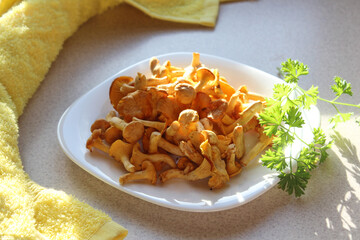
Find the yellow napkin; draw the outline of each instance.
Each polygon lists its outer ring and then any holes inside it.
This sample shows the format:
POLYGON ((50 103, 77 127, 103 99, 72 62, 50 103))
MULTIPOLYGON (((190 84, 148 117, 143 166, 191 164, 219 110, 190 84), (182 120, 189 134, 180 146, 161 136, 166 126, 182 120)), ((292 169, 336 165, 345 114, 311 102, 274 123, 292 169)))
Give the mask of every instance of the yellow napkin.
MULTIPOLYGON (((123 239, 127 234, 127 230, 120 225, 112 221, 110 217, 104 213, 89 206, 64 192, 42 187, 32 181, 23 169, 18 147, 18 119, 27 103, 43 80, 51 64, 56 58, 65 40, 75 32, 79 26, 90 18, 122 2, 118 0, 0 0, 0 169, 0 239, 88 239, 92 240, 123 239)), ((214 27, 218 12, 219 0, 124 0, 134 6, 153 17, 172 21, 201 24, 214 27)))

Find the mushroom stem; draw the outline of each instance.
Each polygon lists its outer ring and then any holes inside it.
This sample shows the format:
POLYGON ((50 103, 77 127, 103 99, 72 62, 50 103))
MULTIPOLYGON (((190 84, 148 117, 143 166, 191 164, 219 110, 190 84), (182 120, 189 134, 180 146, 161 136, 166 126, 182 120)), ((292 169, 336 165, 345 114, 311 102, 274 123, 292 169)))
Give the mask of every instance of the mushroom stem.
POLYGON ((148 127, 153 128, 161 132, 163 131, 166 125, 166 123, 165 122, 153 121, 144 120, 134 117, 133 116, 133 121, 142 123, 144 126, 148 127))
POLYGON ((195 72, 198 66, 200 66, 200 54, 195 52, 193 54, 191 65, 187 67, 184 69, 185 71, 183 75, 184 78, 188 78, 192 79, 195 72))
POLYGON ((213 123, 207 118, 203 118, 199 120, 202 124, 204 126, 205 130, 213 130, 213 123))
POLYGON ((171 81, 170 80, 168 76, 165 76, 161 78, 157 78, 151 77, 153 78, 148 78, 146 82, 146 86, 157 86, 161 84, 167 84, 171 81))
POLYGON ((262 102, 266 101, 264 96, 260 94, 252 92, 249 92, 247 93, 248 97, 249 100, 258 101, 262 101, 262 102))
POLYGON ((159 152, 158 151, 158 145, 161 138, 161 134, 158 132, 155 131, 151 133, 149 143, 149 148, 148 152, 151 154, 159 152))
POLYGON ((243 166, 246 166, 260 153, 269 145, 272 143, 272 138, 267 137, 264 133, 261 137, 260 135, 260 141, 256 143, 256 145, 242 157, 240 161, 243 166))
POLYGON ((226 125, 230 125, 234 123, 236 120, 232 118, 227 114, 225 114, 223 118, 221 120, 222 123, 226 125))
POLYGON ((143 161, 148 160, 152 162, 153 163, 163 162, 169 165, 170 167, 175 168, 176 168, 176 164, 175 162, 169 155, 165 154, 159 154, 161 153, 153 154, 145 154, 141 152, 139 143, 136 143, 133 148, 132 155, 130 161, 135 167, 136 170, 140 170, 141 169, 141 165, 143 161))
POLYGON ((146 79, 147 80, 145 75, 141 73, 138 73, 136 77, 135 78, 135 82, 134 86, 136 90, 145 90, 146 88, 147 83, 146 79))
POLYGON ((239 159, 243 156, 245 152, 245 148, 244 135, 243 126, 239 125, 240 126, 236 126, 233 131, 233 137, 232 135, 233 142, 235 145, 235 154, 237 159, 239 159))
POLYGON ((263 105, 261 101, 256 101, 249 106, 242 112, 240 116, 234 123, 230 125, 225 127, 225 131, 227 135, 228 134, 232 132, 234 128, 238 125, 244 125, 248 123, 253 117, 256 113, 258 113, 262 110, 263 106, 263 105))
POLYGON ((165 139, 164 138, 160 138, 158 143, 158 147, 159 147, 172 154, 179 156, 184 156, 184 154, 180 149, 180 147, 169 142, 165 139))
POLYGON ((230 98, 226 112, 229 116, 233 116, 233 114, 236 104, 239 103, 241 104, 241 101, 240 103, 239 98, 240 94, 244 94, 238 91, 234 93, 230 98))

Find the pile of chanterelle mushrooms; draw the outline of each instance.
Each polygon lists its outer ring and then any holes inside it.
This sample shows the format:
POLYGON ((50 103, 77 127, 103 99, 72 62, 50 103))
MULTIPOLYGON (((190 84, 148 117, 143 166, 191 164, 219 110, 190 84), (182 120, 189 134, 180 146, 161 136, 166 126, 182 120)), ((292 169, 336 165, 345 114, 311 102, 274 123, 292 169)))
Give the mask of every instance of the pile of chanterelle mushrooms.
POLYGON ((117 161, 121 162, 128 173, 119 177, 120 185, 136 180, 145 180, 155 184, 158 178, 162 183, 174 178, 179 178, 193 181, 203 179, 208 179, 208 186, 212 189, 223 187, 232 177, 240 173, 242 169, 246 165, 270 144, 271 140, 263 132, 257 120, 257 115, 262 109, 265 103, 264 97, 248 91, 245 85, 236 90, 228 84, 226 79, 219 75, 218 69, 209 69, 200 63, 200 57, 199 53, 193 53, 192 64, 184 68, 174 66, 168 61, 161 65, 157 58, 152 58, 150 62, 151 76, 146 76, 140 73, 134 78, 127 76, 122 76, 115 79, 112 83, 109 93, 110 102, 116 111, 112 111, 103 119, 96 120, 91 127, 92 134, 85 145, 91 151, 95 148, 107 153, 117 161), (248 131, 255 131, 258 135, 258 141, 250 150, 246 151, 244 135, 248 131))

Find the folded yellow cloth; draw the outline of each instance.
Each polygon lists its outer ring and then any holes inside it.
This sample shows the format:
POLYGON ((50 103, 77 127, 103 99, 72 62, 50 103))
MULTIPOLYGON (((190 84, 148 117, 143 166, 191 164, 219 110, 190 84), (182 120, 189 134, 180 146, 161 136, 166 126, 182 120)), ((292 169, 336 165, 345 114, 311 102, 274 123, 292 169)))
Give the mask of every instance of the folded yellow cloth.
MULTIPOLYGON (((44 78, 51 64, 56 58, 65 40, 75 32, 79 26, 93 16, 103 12, 109 8, 115 6, 123 1, 115 0, 25 0, 21 1, 9 0, 0 0, 0 169, 0 239, 88 239, 92 240, 123 239, 127 234, 127 230, 120 225, 112 221, 110 217, 104 213, 89 206, 64 192, 42 187, 32 181, 23 169, 18 146, 18 118, 22 113, 28 101, 34 93, 44 78)), ((172 21, 201 24, 214 27, 218 12, 219 0, 124 0, 153 17, 172 21)))

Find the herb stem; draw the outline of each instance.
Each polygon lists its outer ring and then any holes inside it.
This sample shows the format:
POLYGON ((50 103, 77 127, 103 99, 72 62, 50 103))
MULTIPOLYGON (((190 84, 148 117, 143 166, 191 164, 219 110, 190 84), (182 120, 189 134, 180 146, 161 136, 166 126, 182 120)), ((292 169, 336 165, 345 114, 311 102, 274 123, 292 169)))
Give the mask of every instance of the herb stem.
POLYGON ((358 105, 347 103, 338 102, 332 101, 319 97, 317 98, 322 101, 327 102, 334 105, 334 104, 339 105, 349 106, 354 107, 360 108, 360 105, 358 105))
MULTIPOLYGON (((360 104, 356 105, 356 104, 345 103, 341 102, 336 102, 336 100, 341 96, 339 96, 335 97, 333 100, 329 100, 319 97, 318 98, 319 100, 329 103, 333 105, 335 104, 338 105, 342 105, 347 106, 360 108, 360 104)), ((298 89, 306 95, 309 96, 304 89, 299 86, 297 86, 298 89)))

